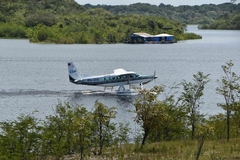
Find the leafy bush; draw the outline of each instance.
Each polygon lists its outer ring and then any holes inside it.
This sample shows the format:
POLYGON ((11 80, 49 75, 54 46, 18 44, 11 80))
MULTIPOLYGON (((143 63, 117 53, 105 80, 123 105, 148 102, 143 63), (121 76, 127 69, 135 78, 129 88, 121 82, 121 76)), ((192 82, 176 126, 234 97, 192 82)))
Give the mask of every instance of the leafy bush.
POLYGON ((26 32, 24 27, 13 24, 4 24, 0 26, 0 37, 13 38, 27 38, 26 32))

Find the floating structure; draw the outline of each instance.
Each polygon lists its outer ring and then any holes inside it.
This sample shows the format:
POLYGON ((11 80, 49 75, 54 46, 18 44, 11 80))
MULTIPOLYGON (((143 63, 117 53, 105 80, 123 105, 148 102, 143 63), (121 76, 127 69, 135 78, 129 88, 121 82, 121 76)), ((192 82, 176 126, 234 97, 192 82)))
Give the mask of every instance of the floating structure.
POLYGON ((128 43, 136 44, 140 43, 147 44, 156 44, 169 43, 173 43, 175 42, 174 37, 173 35, 165 34, 151 35, 147 33, 135 33, 131 34, 129 38, 130 38, 130 41, 128 43))

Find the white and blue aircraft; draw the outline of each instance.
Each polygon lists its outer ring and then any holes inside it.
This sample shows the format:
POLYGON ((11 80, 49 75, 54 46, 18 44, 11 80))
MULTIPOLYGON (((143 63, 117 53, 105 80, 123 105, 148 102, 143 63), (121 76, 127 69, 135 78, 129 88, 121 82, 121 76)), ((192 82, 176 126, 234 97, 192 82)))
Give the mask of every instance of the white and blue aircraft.
POLYGON ((131 71, 128 71, 121 68, 119 69, 115 69, 113 73, 109 74, 94 76, 87 76, 87 75, 80 72, 79 71, 76 67, 73 62, 68 62, 69 81, 75 84, 86 85, 98 86, 102 86, 105 87, 104 92, 106 88, 106 87, 110 87, 119 86, 118 90, 116 91, 120 92, 123 91, 121 92, 127 91, 124 86, 127 85, 129 85, 129 90, 131 90, 131 85, 136 84, 140 84, 141 88, 144 84, 146 84, 157 78, 154 71, 154 75, 140 75, 135 72, 131 71))

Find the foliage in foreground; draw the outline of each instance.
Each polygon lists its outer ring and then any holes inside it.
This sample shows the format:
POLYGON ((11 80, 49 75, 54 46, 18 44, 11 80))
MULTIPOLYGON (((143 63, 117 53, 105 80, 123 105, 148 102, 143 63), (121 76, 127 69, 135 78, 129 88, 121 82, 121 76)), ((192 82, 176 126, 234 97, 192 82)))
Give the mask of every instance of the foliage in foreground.
POLYGON ((135 111, 136 115, 135 120, 143 131, 132 134, 128 124, 121 123, 117 124, 112 122, 116 114, 116 108, 107 106, 96 100, 92 111, 88 111, 85 107, 78 105, 74 106, 66 102, 57 104, 54 115, 47 116, 45 120, 40 120, 30 115, 20 115, 17 120, 2 122, 0 124, 1 131, 0 136, 0 159, 59 159, 69 157, 76 159, 106 158, 129 159, 145 159, 149 157, 156 159, 160 157, 170 159, 197 159, 201 158, 206 159, 239 159, 240 148, 239 143, 240 138, 239 131, 240 95, 239 97, 240 83, 240 78, 232 71, 233 63, 231 61, 222 66, 225 76, 217 82, 221 85, 216 89, 218 93, 224 97, 226 103, 218 104, 226 110, 226 115, 222 114, 215 115, 208 118, 198 112, 202 103, 202 98, 205 86, 209 81, 208 76, 200 72, 193 76, 193 82, 186 82, 185 80, 180 84, 171 88, 171 90, 182 88, 183 90, 178 98, 174 97, 176 92, 167 94, 166 98, 160 101, 157 96, 165 91, 163 86, 156 86, 149 90, 144 89, 140 91, 140 95, 135 103, 135 111), (128 140, 130 134, 134 135, 134 142, 128 140))

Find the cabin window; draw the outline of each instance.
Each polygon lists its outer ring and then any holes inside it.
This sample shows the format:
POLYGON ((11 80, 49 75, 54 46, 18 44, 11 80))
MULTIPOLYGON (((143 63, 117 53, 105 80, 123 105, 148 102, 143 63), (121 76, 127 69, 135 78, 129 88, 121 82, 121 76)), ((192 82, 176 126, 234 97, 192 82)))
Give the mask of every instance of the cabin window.
POLYGON ((108 77, 103 78, 106 80, 104 81, 107 81, 111 79, 108 77))
POLYGON ((98 80, 100 79, 96 78, 92 80, 95 82, 100 81, 98 80))

